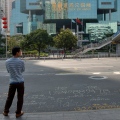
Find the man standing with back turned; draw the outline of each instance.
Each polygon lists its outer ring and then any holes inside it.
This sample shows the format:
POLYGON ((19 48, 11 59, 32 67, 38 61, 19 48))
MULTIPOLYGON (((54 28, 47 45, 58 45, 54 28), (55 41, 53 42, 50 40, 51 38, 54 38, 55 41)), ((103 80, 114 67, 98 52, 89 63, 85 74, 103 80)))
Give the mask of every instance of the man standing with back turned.
POLYGON ((6 61, 6 68, 8 72, 10 75, 9 84, 10 82, 9 88, 8 95, 4 109, 3 115, 6 116, 8 116, 9 110, 12 104, 13 99, 16 91, 17 89, 17 103, 16 118, 17 118, 23 115, 24 113, 22 110, 21 112, 23 104, 24 90, 24 79, 22 75, 22 74, 25 70, 25 66, 23 61, 20 59, 19 58, 22 54, 22 52, 20 48, 21 47, 15 47, 12 49, 12 53, 13 57, 7 60, 6 61))

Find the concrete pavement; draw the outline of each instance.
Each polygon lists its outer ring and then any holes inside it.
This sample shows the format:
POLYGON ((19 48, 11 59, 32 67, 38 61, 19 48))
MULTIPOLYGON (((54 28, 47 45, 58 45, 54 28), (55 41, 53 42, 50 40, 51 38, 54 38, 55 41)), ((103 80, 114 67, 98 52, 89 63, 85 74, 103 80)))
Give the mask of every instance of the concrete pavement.
POLYGON ((15 117, 15 114, 10 114, 8 115, 10 116, 6 117, 1 114, 0 115, 0 120, 17 120, 15 119, 20 120, 120 120, 120 109, 105 109, 101 110, 96 110, 84 111, 80 112, 82 111, 76 111, 60 112, 49 112, 33 113, 26 113, 22 116, 18 118, 15 117))
MULTIPOLYGON (((120 65, 120 59, 118 58, 111 58, 113 59, 106 58, 102 58, 100 59, 86 59, 82 60, 78 59, 74 60, 65 60, 43 61, 45 60, 39 61, 27 61, 26 59, 26 73, 25 71, 24 76, 26 79, 26 87, 27 87, 26 91, 25 102, 23 110, 26 113, 21 117, 16 119, 19 120, 120 120, 120 108, 117 108, 117 106, 119 107, 119 98, 120 93, 119 88, 119 82, 120 68, 119 63, 120 65), (111 105, 112 109, 108 109, 86 110, 79 111, 79 109, 76 109, 76 111, 67 111, 71 108, 66 106, 69 109, 63 109, 64 106, 60 109, 60 105, 66 105, 66 101, 63 100, 60 104, 59 99, 64 98, 65 100, 70 97, 70 100, 74 99, 75 97, 78 102, 79 103, 72 107, 74 108, 83 107, 80 105, 84 105, 85 100, 90 102, 89 106, 93 104, 92 103, 96 104, 101 103, 102 106, 105 103, 109 105, 111 105), (91 95, 91 97, 87 96, 83 99, 83 101, 81 96, 75 96, 74 97, 73 92, 77 92, 76 95, 81 95, 82 93, 78 94, 79 90, 83 90, 81 89, 85 90, 85 95, 91 95), (62 112, 56 112, 56 110, 56 109, 52 109, 50 105, 53 104, 57 103, 58 100, 58 105, 59 105, 57 109, 58 109, 62 112), (101 76, 105 76, 108 78, 106 79, 102 79, 94 78, 96 79, 91 79, 89 78, 94 75, 94 76, 101 76), (47 103, 43 105, 38 103, 38 102, 40 98, 41 103, 45 102, 47 103), (51 111, 47 113, 49 106, 51 111), (82 99, 83 104, 80 104, 80 103, 82 99), (36 82, 38 83, 34 83, 34 77, 36 82), (37 104, 34 105, 34 100, 37 104), (44 112, 40 112, 41 109, 41 111, 46 111, 44 112), (55 111, 55 112, 51 112, 52 110, 55 111), (58 95, 57 97, 53 95, 58 95), (48 98, 48 101, 45 99, 48 98), (58 94, 62 94, 61 96, 58 94), (52 95, 51 99, 50 95, 52 95), (40 87, 36 86, 39 85, 40 87), (46 90, 47 87, 47 92, 46 90)), ((0 120, 16 120, 14 112, 16 103, 16 100, 12 106, 11 111, 11 112, 8 117, 4 117, 2 114, 3 107, 4 101, 6 98, 6 91, 8 87, 8 73, 7 73, 5 68, 4 61, 0 61, 1 66, 0 69, 0 82, 1 80, 0 89, 1 94, 0 101, 0 108, 1 112, 0 116, 0 120)), ((72 104, 69 105, 75 105, 75 101, 71 102, 72 104)), ((56 108, 55 104, 53 108, 56 108)))

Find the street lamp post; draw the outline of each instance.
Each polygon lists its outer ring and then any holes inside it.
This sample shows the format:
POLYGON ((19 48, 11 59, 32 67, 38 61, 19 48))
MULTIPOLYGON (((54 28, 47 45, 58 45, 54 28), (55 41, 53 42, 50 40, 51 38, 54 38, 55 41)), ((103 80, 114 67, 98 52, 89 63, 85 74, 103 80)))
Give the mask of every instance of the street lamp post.
POLYGON ((7 54, 7 28, 6 30, 6 36, 5 34, 6 38, 6 59, 8 57, 7 54))
POLYGON ((3 23, 3 28, 5 29, 5 33, 6 43, 6 59, 7 57, 7 20, 6 22, 7 18, 5 17, 3 17, 2 20, 3 20, 2 25, 3 23))
POLYGON ((3 23, 3 28, 5 29, 5 33, 6 43, 6 59, 7 57, 7 21, 6 23, 7 18, 5 17, 3 17, 2 20, 3 20, 2 25, 3 23))

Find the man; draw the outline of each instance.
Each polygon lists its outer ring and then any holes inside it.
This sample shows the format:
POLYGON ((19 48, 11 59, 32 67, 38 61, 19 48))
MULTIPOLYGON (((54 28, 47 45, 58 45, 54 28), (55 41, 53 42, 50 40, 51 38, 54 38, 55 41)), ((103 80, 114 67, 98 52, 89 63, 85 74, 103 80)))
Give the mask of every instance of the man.
POLYGON ((17 99, 18 99, 17 103, 16 118, 21 116, 25 113, 22 111, 21 112, 23 104, 24 90, 24 79, 22 75, 22 74, 25 70, 25 66, 23 61, 20 59, 19 58, 22 54, 22 52, 20 48, 21 47, 15 47, 12 49, 12 53, 13 57, 7 60, 6 61, 6 68, 9 74, 10 74, 9 85, 10 83, 9 88, 8 95, 4 109, 3 115, 6 116, 8 116, 9 110, 12 104, 13 99, 16 91, 17 89, 17 99))

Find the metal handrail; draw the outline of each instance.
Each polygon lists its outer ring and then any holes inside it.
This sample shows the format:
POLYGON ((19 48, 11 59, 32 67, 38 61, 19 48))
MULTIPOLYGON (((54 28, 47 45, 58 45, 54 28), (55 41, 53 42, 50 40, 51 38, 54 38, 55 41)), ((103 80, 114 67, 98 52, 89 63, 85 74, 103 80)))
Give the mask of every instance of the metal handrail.
POLYGON ((110 37, 106 38, 101 41, 100 41, 97 43, 91 43, 87 45, 84 45, 83 47, 72 52, 72 54, 76 56, 87 52, 94 49, 95 51, 95 49, 99 49, 104 46, 112 42, 120 33, 120 31, 118 31, 110 37))

